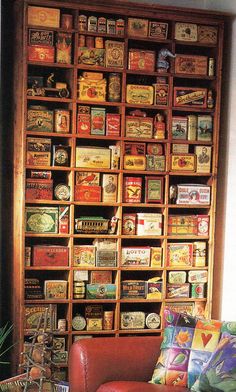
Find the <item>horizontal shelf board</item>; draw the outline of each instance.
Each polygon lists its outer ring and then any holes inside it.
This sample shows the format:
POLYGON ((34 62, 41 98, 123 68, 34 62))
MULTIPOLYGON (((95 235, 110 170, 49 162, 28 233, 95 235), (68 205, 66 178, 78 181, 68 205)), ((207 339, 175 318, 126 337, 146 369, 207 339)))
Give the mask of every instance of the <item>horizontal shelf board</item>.
POLYGON ((91 303, 89 304, 98 303, 117 303, 117 299, 79 299, 81 300, 72 299, 72 301, 71 301, 73 304, 78 303, 91 303))
POLYGON ((125 238, 126 239, 133 239, 137 240, 144 239, 164 239, 168 237, 161 235, 160 236, 156 235, 145 236, 137 235, 128 235, 130 236, 124 235, 119 236, 123 239, 125 238))
POLYGON ((208 266, 197 267, 193 266, 180 266, 182 267, 177 266, 175 267, 166 267, 166 270, 170 271, 175 270, 173 271, 180 270, 207 270, 208 268, 208 266))
POLYGON ((125 71, 127 75, 128 74, 135 75, 140 75, 157 76, 163 76, 167 77, 171 75, 168 73, 161 73, 161 75, 158 71, 154 71, 150 72, 151 71, 132 70, 129 69, 125 71))
MULTIPOLYGON (((44 26, 46 27, 43 26, 43 29, 46 30, 52 30, 61 32, 72 33, 78 31, 75 29, 65 29, 60 27, 56 28, 56 27, 51 28, 53 27, 48 27, 44 26)), ((42 26, 40 25, 34 25, 26 24, 26 27, 36 29, 34 28, 42 29, 42 26)))
POLYGON ((25 237, 30 238, 30 237, 34 238, 32 237, 45 238, 43 237, 48 238, 69 238, 72 236, 69 234, 64 234, 54 233, 56 234, 48 233, 27 233, 26 231, 25 236, 25 237))
POLYGON ((92 32, 88 31, 84 31, 82 32, 78 31, 79 34, 87 35, 92 36, 96 36, 94 37, 98 36, 108 38, 115 38, 119 40, 120 39, 124 39, 125 37, 125 35, 119 35, 106 33, 92 32))
MULTIPOLYGON (((56 63, 36 61, 27 61, 27 64, 30 66, 36 66, 51 67, 58 68, 73 69, 74 67, 74 65, 72 64, 56 63)), ((46 28, 44 27, 43 27, 44 30, 46 28)), ((42 25, 41 28, 42 29, 42 25)), ((54 31, 54 28, 53 29, 54 31)))
POLYGON ((135 207, 150 208, 154 208, 152 207, 159 208, 165 208, 165 204, 153 203, 147 203, 149 204, 143 203, 122 203, 122 206, 125 207, 135 207))
POLYGON ((109 136, 105 135, 91 135, 75 134, 76 138, 83 139, 87 139, 104 140, 113 140, 117 141, 118 140, 122 140, 122 138, 120 137, 113 136, 107 135, 109 136))
POLYGON ((55 267, 49 266, 26 266, 25 269, 27 271, 36 271, 40 270, 43 274, 43 271, 47 270, 49 271, 53 270, 51 271, 70 271, 70 267, 68 266, 59 266, 55 267))
POLYGON ((151 171, 143 170, 131 170, 121 169, 121 172, 125 174, 133 174, 133 175, 137 174, 137 175, 141 174, 152 175, 159 175, 157 176, 163 175, 163 176, 167 174, 169 172, 165 171, 153 171, 149 170, 151 171))
POLYGON ((37 299, 33 300, 24 300, 25 304, 52 304, 50 303, 55 304, 67 304, 69 301, 69 299, 60 299, 62 300, 56 299, 37 299))
POLYGON ((30 101, 40 101, 53 102, 68 103, 72 103, 73 101, 73 99, 69 98, 46 97, 36 96, 27 96, 27 100, 30 101))
POLYGON ((78 64, 77 66, 78 70, 83 70, 98 71, 109 72, 113 72, 122 73, 124 70, 124 68, 116 67, 108 67, 92 65, 78 64))
POLYGON ((204 176, 205 177, 209 177, 213 175, 210 173, 202 173, 190 172, 184 171, 186 172, 179 170, 181 171, 171 171, 168 173, 169 175, 182 176, 191 176, 200 177, 204 176))
POLYGON ((156 267, 140 266, 136 265, 132 267, 133 266, 125 266, 121 265, 120 268, 121 271, 138 271, 142 270, 149 271, 163 271, 164 269, 164 267, 156 267))
POLYGON ((195 301, 200 302, 198 301, 204 302, 208 299, 206 298, 174 298, 172 299, 164 299, 165 303, 174 302, 193 302, 195 301))
POLYGON ((191 209, 193 208, 208 209, 212 207, 209 205, 196 204, 190 205, 184 204, 186 205, 180 205, 174 204, 176 205, 170 204, 169 204, 166 206, 170 209, 191 209))
POLYGON ((42 200, 28 199, 24 202, 26 202, 26 204, 50 204, 55 205, 53 204, 59 205, 57 204, 64 205, 71 205, 72 202, 68 201, 58 200, 42 200))
POLYGON ((90 266, 92 267, 84 266, 76 266, 74 265, 70 268, 73 270, 78 270, 78 268, 81 269, 90 271, 92 270, 96 270, 98 271, 109 270, 107 269, 111 270, 116 271, 120 268, 116 267, 106 267, 90 266))
POLYGON ((104 234, 96 234, 92 233, 94 234, 75 234, 71 237, 76 238, 94 238, 92 239, 97 238, 113 238, 117 239, 118 237, 118 235, 104 234))
POLYGON ((171 140, 167 140, 171 143, 178 144, 195 145, 213 145, 213 142, 211 141, 190 140, 174 139, 169 139, 171 140))
MULTIPOLYGON (((153 143, 151 142, 156 143, 166 143, 170 140, 166 139, 162 139, 148 138, 138 138, 138 137, 136 138, 132 137, 134 138, 128 137, 123 137, 123 140, 126 141, 138 141, 139 143, 144 142, 153 143)), ((135 117, 134 118, 135 120, 135 117)))
POLYGON ((26 135, 33 136, 41 136, 45 137, 45 136, 50 137, 54 137, 71 138, 73 135, 70 133, 65 133, 49 132, 41 132, 29 131, 25 131, 26 135))
POLYGON ((74 330, 70 333, 73 335, 100 335, 100 334, 102 335, 113 334, 117 333, 117 330, 111 329, 113 330, 95 330, 97 331, 91 330, 74 330))
POLYGON ((209 239, 209 236, 200 236, 194 235, 196 236, 192 235, 171 235, 173 236, 168 235, 167 238, 168 240, 177 239, 183 240, 188 239, 200 240, 201 239, 209 239))
POLYGON ((120 335, 121 334, 145 334, 143 333, 147 334, 156 333, 160 333, 163 331, 160 329, 149 329, 143 328, 145 329, 121 329, 118 331, 120 335))
POLYGON ((122 205, 121 203, 103 202, 95 202, 79 201, 81 202, 73 201, 75 202, 71 202, 76 205, 82 205, 80 206, 84 205, 99 206, 110 206, 110 207, 114 206, 118 207, 122 205))
POLYGON ((141 109, 141 108, 145 109, 156 110, 166 110, 170 108, 170 107, 166 105, 167 106, 161 105, 150 105, 138 104, 134 104, 124 103, 124 105, 128 108, 137 108, 141 109))
POLYGON ((196 79, 211 80, 215 80, 215 76, 202 75, 186 74, 173 73, 172 75, 174 78, 191 79, 196 79))
POLYGON ((90 105, 95 106, 93 105, 106 106, 110 106, 119 107, 124 105, 124 103, 118 102, 113 102, 103 101, 99 102, 95 101, 76 100, 77 103, 83 105, 90 105))
POLYGON ((175 111, 179 111, 183 112, 181 111, 188 112, 196 112, 211 113, 213 114, 214 113, 214 109, 203 108, 199 107, 199 108, 188 106, 178 107, 180 106, 174 107, 176 106, 172 106, 172 112, 175 111))
MULTIPOLYGON (((62 331, 64 332, 57 330, 55 330, 53 331, 55 335, 61 335, 59 336, 68 335, 69 333, 69 331, 62 331)), ((37 330, 32 330, 24 329, 24 335, 29 336, 34 335, 36 331, 37 330)))
POLYGON ((119 175, 120 171, 120 170, 111 169, 107 169, 93 168, 86 168, 74 167, 73 170, 77 171, 92 172, 97 171, 95 172, 104 173, 118 173, 119 175))
POLYGON ((203 43, 199 42, 187 41, 180 41, 175 39, 173 40, 176 45, 191 46, 207 47, 212 48, 217 48, 217 45, 215 44, 203 43))
POLYGON ((52 171, 50 170, 61 171, 72 171, 73 169, 72 167, 58 166, 44 166, 40 165, 38 166, 34 165, 36 166, 30 165, 26 165, 25 167, 26 169, 37 170, 48 170, 52 171))
POLYGON ((155 303, 159 302, 158 303, 163 301, 163 297, 162 299, 153 299, 139 298, 141 299, 135 298, 129 298, 131 299, 126 298, 122 298, 118 301, 121 303, 155 303))
POLYGON ((172 40, 168 39, 163 39, 163 40, 150 37, 144 37, 128 35, 127 37, 129 41, 130 40, 141 41, 146 41, 155 43, 159 43, 163 45, 163 44, 167 44, 172 42, 172 40))

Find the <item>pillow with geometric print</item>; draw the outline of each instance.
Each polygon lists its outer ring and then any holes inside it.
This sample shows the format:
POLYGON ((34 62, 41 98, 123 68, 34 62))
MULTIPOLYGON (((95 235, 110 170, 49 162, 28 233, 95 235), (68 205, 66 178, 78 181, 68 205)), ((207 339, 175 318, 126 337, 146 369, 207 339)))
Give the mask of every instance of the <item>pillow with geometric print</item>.
POLYGON ((236 322, 224 322, 221 329, 222 334, 221 339, 207 364, 203 369, 196 383, 192 386, 191 391, 200 392, 236 392, 236 335, 235 337, 236 329, 236 322))
POLYGON ((164 332, 160 355, 157 361, 150 383, 157 384, 163 384, 175 386, 182 386, 190 388, 196 381, 215 349, 219 341, 222 322, 215 320, 204 320, 185 314, 173 312, 169 309, 165 308, 164 313, 164 332))

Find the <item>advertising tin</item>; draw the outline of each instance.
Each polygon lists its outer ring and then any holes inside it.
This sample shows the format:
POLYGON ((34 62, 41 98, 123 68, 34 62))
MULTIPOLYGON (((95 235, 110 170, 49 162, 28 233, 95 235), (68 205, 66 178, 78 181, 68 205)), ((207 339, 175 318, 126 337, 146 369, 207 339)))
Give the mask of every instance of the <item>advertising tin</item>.
POLYGON ((146 317, 145 323, 147 327, 147 328, 152 329, 158 329, 160 326, 161 320, 160 315, 159 315, 156 313, 149 313, 146 317))
POLYGON ((208 76, 214 76, 215 74, 215 59, 213 58, 209 58, 208 61, 208 76))
POLYGON ((131 104, 152 105, 153 103, 154 90, 152 86, 146 85, 137 85, 129 84, 127 85, 126 98, 126 102, 130 104, 131 104))
POLYGON ((54 31, 37 29, 29 29, 29 33, 28 40, 29 45, 50 46, 52 47, 54 44, 54 31))
POLYGON ((59 63, 67 64, 71 64, 72 46, 72 35, 71 33, 59 32, 57 33, 56 44, 56 62, 59 63))
POLYGON ((120 136, 120 132, 121 122, 120 114, 107 113, 106 116, 106 135, 109 136, 120 136))
POLYGON ((67 246, 51 245, 35 245, 32 249, 32 265, 35 266, 68 266, 69 258, 69 249, 67 246))
POLYGON ((193 270, 188 272, 188 282, 191 283, 206 283, 208 279, 208 271, 204 270, 193 270))
POLYGON ((102 49, 104 48, 104 41, 103 37, 95 37, 95 48, 102 49))
POLYGON ((69 206, 59 206, 59 213, 58 228, 59 234, 68 234, 69 232, 69 206))
POLYGON ((155 21, 149 21, 149 37, 159 39, 165 39, 167 38, 168 30, 168 23, 166 23, 155 21))
POLYGON ((105 43, 105 49, 106 53, 105 60, 105 66, 108 67, 112 67, 123 68, 124 66, 124 42, 114 41, 110 40, 106 40, 105 43))
POLYGON ((137 138, 135 137, 142 138, 152 138, 153 132, 153 118, 149 117, 128 116, 126 116, 126 137, 131 137, 137 138))
POLYGON ((211 171, 211 159, 212 147, 210 146, 195 146, 194 151, 196 155, 196 172, 199 173, 210 173, 211 171))
POLYGON ((54 195, 57 200, 61 200, 65 201, 70 199, 70 186, 64 183, 61 183, 57 184, 54 190, 54 195))
POLYGON ((58 319, 58 330, 61 332, 65 332, 66 330, 66 319, 58 319))
POLYGON ((90 32, 96 32, 97 30, 97 17, 92 15, 88 17, 88 22, 87 31, 90 32))
POLYGON ((186 278, 187 276, 186 271, 170 271, 168 277, 168 283, 173 284, 181 284, 186 283, 186 278))
POLYGON ((168 98, 169 86, 168 84, 156 83, 157 84, 153 84, 154 88, 154 105, 161 105, 165 106, 168 105, 168 98))
POLYGON ((125 23, 124 19, 120 19, 122 18, 116 20, 116 35, 121 36, 119 35, 124 35, 125 27, 125 23))
POLYGON ((66 29, 64 30, 69 30, 73 28, 73 16, 69 14, 62 14, 61 17, 61 28, 66 29))
POLYGON ((89 147, 77 146, 76 149, 76 167, 86 168, 97 169, 99 168, 110 169, 110 158, 111 154, 110 149, 101 147, 102 148, 90 146, 92 147, 89 147))
POLYGON ((42 166, 49 166, 51 161, 51 139, 45 138, 40 138, 28 137, 27 141, 26 163, 29 165, 38 166, 44 165, 42 166))
POLYGON ((217 38, 218 32, 217 27, 214 26, 198 25, 198 40, 200 43, 211 44, 217 44, 217 38))
POLYGON ((78 113, 77 118, 77 133, 82 134, 88 135, 90 134, 91 124, 91 115, 89 114, 82 113, 78 113))
POLYGON ((165 171, 165 156, 163 155, 160 156, 156 155, 146 155, 146 170, 149 171, 161 171, 161 172, 165 171))
POLYGON ((98 18, 97 27, 97 31, 100 33, 106 33, 106 18, 104 17, 100 17, 98 18))
POLYGON ((189 106, 197 108, 206 108, 207 106, 207 89, 205 88, 183 87, 174 87, 174 106, 179 107, 185 107, 189 106))
POLYGON ((196 42, 197 42, 198 36, 198 28, 197 24, 189 23, 176 22, 175 25, 175 34, 174 38, 179 41, 196 42))
POLYGON ((121 262, 122 265, 127 266, 149 266, 150 262, 150 254, 151 250, 149 246, 143 247, 145 246, 141 247, 122 247, 121 262))
POLYGON ((114 284, 87 284, 86 287, 86 298, 89 299, 115 299, 116 297, 116 285, 114 284))
POLYGON ((168 299, 177 298, 189 298, 190 284, 188 283, 184 283, 182 284, 167 284, 167 291, 166 296, 168 299))
POLYGON ((103 318, 103 329, 106 330, 112 330, 113 326, 114 311, 104 311, 103 318))
POLYGON ((204 298, 205 284, 203 283, 192 283, 191 286, 191 298, 204 298))
POLYGON ((195 154, 171 154, 171 167, 170 169, 174 171, 189 171, 194 172, 196 169, 196 165, 195 163, 196 159, 195 154))
POLYGON ((188 115, 187 118, 187 139, 190 140, 196 140, 197 132, 197 116, 195 115, 188 115))
POLYGON ((138 37, 147 37, 148 35, 148 21, 147 19, 133 18, 128 18, 128 35, 138 37))
POLYGON ((154 72, 155 64, 155 52, 153 51, 134 49, 130 49, 129 52, 128 68, 131 70, 135 70, 140 71, 138 70, 145 71, 154 72))
POLYGON ((135 235, 136 233, 136 213, 123 213, 122 224, 122 234, 125 235, 135 235))
POLYGON ((106 110, 105 108, 93 107, 91 109, 91 129, 90 133, 93 135, 105 135, 105 122, 106 110))
POLYGON ((78 43, 78 47, 80 48, 81 47, 85 47, 86 43, 85 42, 85 35, 81 34, 79 34, 78 43))
POLYGON ((87 318, 87 326, 86 330, 91 331, 98 331, 102 330, 103 323, 103 319, 101 318, 93 318, 91 319, 87 318))
POLYGON ((207 251, 206 242, 202 241, 197 241, 193 242, 193 266, 198 267, 205 267, 206 265, 206 257, 207 251))
MULTIPOLYGON (((79 80, 78 87, 78 97, 81 101, 82 100, 94 102, 102 102, 106 101, 106 79, 99 80, 95 80, 91 79, 82 78, 79 80)), ((116 93, 116 96, 118 96, 118 93, 116 93)))
POLYGON ((144 329, 145 327, 145 313, 143 312, 138 311, 135 311, 131 312, 121 312, 120 317, 120 328, 123 329, 127 330, 130 329, 144 329))
POLYGON ((40 200, 52 200, 53 196, 53 180, 49 179, 41 179, 27 178, 26 181, 26 199, 29 200, 39 199, 40 200))
POLYGON ((162 235, 162 222, 163 218, 162 214, 156 213, 137 213, 137 235, 140 236, 147 236, 151 235, 151 236, 155 235, 159 236, 162 235))
POLYGON ((58 28, 60 27, 60 9, 46 7, 32 6, 28 5, 28 23, 29 25, 40 26, 58 28))
POLYGON ((54 129, 56 133, 69 133, 70 131, 70 112, 69 110, 61 109, 55 109, 54 112, 54 129))
POLYGON ((117 265, 117 251, 111 250, 97 250, 96 255, 96 266, 99 267, 116 267, 117 265))
POLYGON ((113 19, 107 19, 107 34, 116 34, 116 21, 113 19))
POLYGON ((121 282, 121 297, 124 298, 145 298, 146 296, 146 282, 141 280, 126 280, 121 282))
MULTIPOLYGON (((89 48, 94 48, 95 46, 95 38, 92 36, 86 36, 86 47, 89 48)), ((93 51, 92 53, 94 53, 93 51)))
POLYGON ((210 186, 198 184, 178 184, 177 187, 177 197, 176 204, 206 204, 206 205, 210 204, 210 186))
POLYGON ((208 66, 207 56, 191 55, 176 54, 175 63, 175 73, 183 74, 200 75, 207 75, 208 66))
POLYGON ((87 30, 87 16, 85 15, 81 15, 83 14, 79 15, 78 22, 78 28, 79 32, 86 32, 87 30))
POLYGON ((81 282, 74 281, 73 284, 73 298, 76 299, 81 299, 85 297, 85 282, 81 281, 81 282))
POLYGON ((25 222, 26 232, 29 233, 54 233, 54 234, 58 233, 58 208, 56 207, 26 207, 25 210, 25 222))
POLYGON ((142 182, 142 178, 140 177, 124 177, 124 183, 123 187, 124 191, 123 195, 124 203, 139 203, 141 202, 142 182))
POLYGON ((121 78, 119 73, 109 73, 108 82, 108 101, 111 102, 120 102, 121 98, 121 78))
POLYGON ((74 196, 74 200, 76 201, 95 202, 100 202, 101 200, 101 186, 92 185, 94 186, 89 185, 85 185, 81 184, 83 185, 75 185, 74 196))
POLYGON ((28 49, 28 60, 31 61, 37 62, 54 63, 55 53, 55 47, 37 45, 31 46, 29 44, 28 49))

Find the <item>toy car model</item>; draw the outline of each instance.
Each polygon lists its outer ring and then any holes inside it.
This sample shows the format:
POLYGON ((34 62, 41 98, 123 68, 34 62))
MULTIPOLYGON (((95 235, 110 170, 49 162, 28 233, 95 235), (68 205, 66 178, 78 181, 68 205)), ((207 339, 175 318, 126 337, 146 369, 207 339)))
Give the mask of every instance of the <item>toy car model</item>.
POLYGON ((54 79, 54 74, 50 74, 45 84, 44 79, 46 79, 42 76, 28 76, 28 84, 27 95, 30 96, 53 97, 68 98, 70 94, 69 90, 68 89, 67 83, 63 82, 55 82, 54 79))

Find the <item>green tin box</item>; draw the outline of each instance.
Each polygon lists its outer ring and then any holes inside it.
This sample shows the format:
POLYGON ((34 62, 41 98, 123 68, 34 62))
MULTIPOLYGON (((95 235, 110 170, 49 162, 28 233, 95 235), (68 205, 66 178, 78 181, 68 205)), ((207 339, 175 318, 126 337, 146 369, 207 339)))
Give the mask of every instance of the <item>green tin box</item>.
POLYGON ((50 233, 54 234, 58 233, 58 208, 56 207, 26 207, 25 210, 25 224, 26 232, 29 233, 50 233))
POLYGON ((114 284, 87 284, 86 289, 86 299, 115 299, 116 297, 116 285, 114 284))
POLYGON ((47 110, 47 108, 43 106, 31 106, 28 108, 27 115, 27 129, 28 131, 47 132, 53 132, 53 111, 51 110, 47 110))

